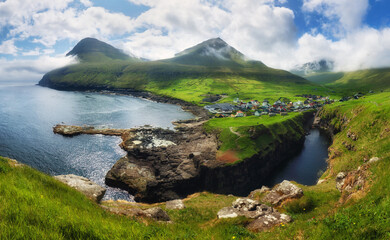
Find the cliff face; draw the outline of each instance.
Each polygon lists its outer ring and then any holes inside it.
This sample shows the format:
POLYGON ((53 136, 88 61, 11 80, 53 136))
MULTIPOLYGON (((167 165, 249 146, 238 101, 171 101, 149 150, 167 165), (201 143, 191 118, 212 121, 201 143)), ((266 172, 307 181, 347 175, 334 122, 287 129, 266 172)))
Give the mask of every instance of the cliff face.
POLYGON ((252 140, 256 142, 260 137, 267 137, 273 139, 264 150, 252 156, 237 163, 227 164, 216 159, 216 154, 218 147, 218 137, 214 134, 207 133, 203 130, 202 121, 179 126, 176 131, 157 129, 139 129, 122 137, 124 141, 121 146, 128 152, 127 156, 119 160, 106 175, 106 183, 111 186, 123 188, 134 194, 137 201, 150 202, 157 202, 186 197, 189 194, 200 191, 208 191, 218 193, 231 193, 237 195, 246 195, 252 190, 260 185, 281 163, 300 151, 303 145, 305 137, 304 123, 312 118, 312 113, 307 113, 295 121, 289 120, 279 124, 284 124, 282 130, 271 125, 267 127, 260 125, 249 128, 252 140))

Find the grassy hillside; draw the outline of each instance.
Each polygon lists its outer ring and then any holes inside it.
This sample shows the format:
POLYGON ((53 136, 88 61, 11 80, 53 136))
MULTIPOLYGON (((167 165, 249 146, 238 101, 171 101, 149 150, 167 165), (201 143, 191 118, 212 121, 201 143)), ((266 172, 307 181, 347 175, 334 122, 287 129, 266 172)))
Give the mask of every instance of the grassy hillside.
POLYGON ((78 43, 70 52, 65 55, 68 56, 76 56, 82 62, 101 62, 111 60, 122 60, 135 61, 139 61, 138 59, 130 56, 124 53, 120 50, 108 44, 93 38, 85 38, 78 43))
POLYGON ((266 155, 275 148, 275 144, 281 141, 281 137, 284 135, 297 140, 305 133, 302 126, 303 118, 303 113, 290 113, 286 116, 273 116, 275 117, 263 116, 259 117, 253 116, 242 118, 215 118, 208 121, 205 125, 205 129, 208 131, 217 131, 219 134, 219 140, 222 142, 217 156, 221 158, 228 153, 229 157, 239 161, 251 157, 256 154, 266 155), (254 131, 259 133, 257 137, 253 136, 254 131))
POLYGON ((377 91, 389 89, 390 87, 390 68, 383 68, 379 69, 372 69, 349 72, 327 73, 314 74, 304 77, 310 81, 317 83, 325 85, 327 87, 334 89, 339 89, 345 91, 360 91, 367 92, 371 90, 377 91))
MULTIPOLYGON (((305 196, 299 200, 295 200, 283 206, 280 211, 289 213, 293 218, 293 223, 278 226, 269 232, 253 234, 245 230, 246 219, 216 220, 216 213, 222 207, 229 206, 235 197, 204 193, 198 194, 185 201, 187 209, 167 211, 174 223, 170 224, 155 223, 116 216, 106 212, 77 192, 47 176, 28 167, 12 167, 5 158, 0 158, 0 239, 162 239, 390 239, 390 233, 390 176, 388 172, 390 168, 390 93, 373 94, 361 99, 326 106, 319 116, 329 122, 338 131, 330 148, 329 168, 322 177, 326 182, 313 186, 302 186, 305 196), (352 189, 352 197, 347 197, 335 189, 335 179, 338 172, 355 170, 360 166, 366 166, 367 182, 364 188, 352 189), (373 157, 379 157, 380 161, 367 165, 364 161, 373 157), (355 141, 348 137, 348 132, 353 132, 358 136, 355 141), (353 146, 352 150, 346 149, 346 143, 353 146)), ((274 124, 282 119, 275 118, 272 121, 264 118, 264 124, 274 124)), ((247 118, 247 126, 253 125, 257 120, 247 118)), ((235 126, 232 122, 221 123, 222 127, 235 126)), ((210 122, 210 128, 220 124, 210 122)), ((240 132, 238 128, 233 129, 240 132)))

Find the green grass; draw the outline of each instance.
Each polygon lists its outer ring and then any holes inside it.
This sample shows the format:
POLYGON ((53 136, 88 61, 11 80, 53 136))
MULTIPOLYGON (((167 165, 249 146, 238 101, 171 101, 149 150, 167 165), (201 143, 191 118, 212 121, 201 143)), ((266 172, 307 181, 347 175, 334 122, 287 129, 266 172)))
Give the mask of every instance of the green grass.
POLYGON ((303 124, 303 113, 290 113, 286 116, 282 116, 278 115, 273 117, 265 116, 258 117, 254 116, 239 118, 215 118, 208 121, 204 126, 205 130, 209 132, 217 132, 219 136, 219 141, 221 142, 218 155, 220 155, 228 151, 233 151, 238 159, 236 163, 252 156, 256 154, 265 155, 271 151, 275 150, 275 145, 285 141, 298 141, 304 135, 303 124))
POLYGON ((182 210, 167 210, 174 223, 168 224, 151 222, 147 224, 131 218, 110 214, 78 192, 55 180, 51 177, 41 173, 29 167, 11 167, 7 159, 0 157, 0 239, 213 239, 230 239, 234 236, 248 238, 255 238, 254 234, 248 232, 243 226, 245 219, 239 219, 223 221, 216 221, 216 213, 221 207, 229 206, 235 197, 203 193, 186 201, 187 208, 182 210))
POLYGON ((326 73, 315 74, 307 76, 305 78, 315 83, 322 84, 327 87, 339 91, 344 92, 345 94, 358 91, 361 91, 366 93, 370 90, 379 91, 384 90, 388 90, 390 87, 390 68, 382 68, 378 69, 371 69, 348 72, 326 73))

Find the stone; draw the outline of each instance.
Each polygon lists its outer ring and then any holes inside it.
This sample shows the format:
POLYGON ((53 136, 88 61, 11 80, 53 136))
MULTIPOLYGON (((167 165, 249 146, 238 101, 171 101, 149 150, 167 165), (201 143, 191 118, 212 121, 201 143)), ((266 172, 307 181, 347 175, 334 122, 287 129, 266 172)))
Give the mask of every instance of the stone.
POLYGON ((175 209, 184 209, 185 207, 185 206, 182 200, 181 199, 177 199, 175 200, 167 201, 166 204, 166 209, 174 210, 175 209))
POLYGON ((267 192, 271 190, 271 189, 265 186, 263 186, 259 189, 254 190, 247 196, 250 198, 254 198, 257 196, 255 195, 260 195, 267 192))
POLYGON ((317 181, 317 185, 321 184, 327 181, 326 179, 320 179, 317 181))
POLYGON ((371 158, 368 162, 369 164, 374 163, 380 160, 380 158, 376 157, 371 158))
POLYGON ((256 232, 265 231, 270 229, 275 226, 282 224, 291 222, 291 217, 287 215, 283 214, 281 214, 278 212, 273 212, 268 214, 267 214, 260 217, 248 224, 247 229, 251 231, 256 232))
POLYGON ((344 185, 345 179, 347 175, 345 172, 339 172, 336 177, 336 187, 341 193, 342 189, 343 185, 344 185))
POLYGON ((170 218, 168 214, 163 210, 159 207, 155 207, 153 208, 147 209, 143 211, 147 217, 149 217, 158 221, 170 221, 170 218))
POLYGON ((258 201, 247 198, 238 198, 232 203, 232 207, 240 211, 251 211, 256 210, 256 207, 261 204, 258 201))
POLYGON ((272 205, 277 205, 281 204, 284 200, 296 198, 299 198, 303 196, 303 190, 290 182, 291 181, 284 180, 283 182, 277 185, 266 195, 263 197, 262 201, 270 203, 272 205))
POLYGON ((217 214, 218 218, 218 219, 229 218, 234 218, 238 217, 237 211, 232 207, 225 207, 220 210, 219 210, 217 214))
POLYGON ((70 175, 62 175, 54 176, 54 178, 81 192, 82 193, 90 199, 96 202, 100 202, 104 195, 106 191, 106 189, 84 177, 79 176, 72 174, 68 174, 70 175))

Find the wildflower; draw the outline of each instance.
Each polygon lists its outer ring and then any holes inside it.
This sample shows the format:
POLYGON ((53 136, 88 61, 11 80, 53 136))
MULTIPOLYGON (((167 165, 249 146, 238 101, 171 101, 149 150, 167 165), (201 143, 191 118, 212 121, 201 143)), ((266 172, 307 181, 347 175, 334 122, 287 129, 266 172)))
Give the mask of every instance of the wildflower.
POLYGON ((233 236, 232 239, 235 239, 237 237, 233 236))

